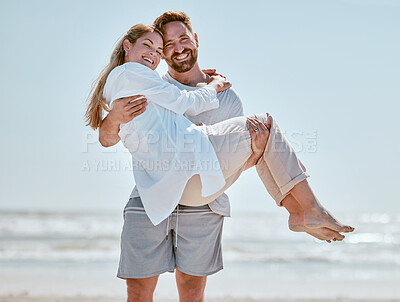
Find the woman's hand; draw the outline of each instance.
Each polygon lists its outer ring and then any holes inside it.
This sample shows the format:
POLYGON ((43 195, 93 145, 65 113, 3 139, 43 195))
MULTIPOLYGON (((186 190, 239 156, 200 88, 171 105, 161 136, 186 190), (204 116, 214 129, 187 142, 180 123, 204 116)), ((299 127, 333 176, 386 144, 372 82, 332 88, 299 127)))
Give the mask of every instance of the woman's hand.
POLYGON ((210 78, 210 82, 207 84, 209 85, 213 87, 214 87, 217 92, 221 92, 227 89, 232 86, 230 82, 225 79, 224 77, 220 76, 211 76, 210 78))
POLYGON ((226 79, 226 77, 216 72, 216 69, 203 69, 202 72, 210 76, 210 77, 213 76, 221 76, 226 79))

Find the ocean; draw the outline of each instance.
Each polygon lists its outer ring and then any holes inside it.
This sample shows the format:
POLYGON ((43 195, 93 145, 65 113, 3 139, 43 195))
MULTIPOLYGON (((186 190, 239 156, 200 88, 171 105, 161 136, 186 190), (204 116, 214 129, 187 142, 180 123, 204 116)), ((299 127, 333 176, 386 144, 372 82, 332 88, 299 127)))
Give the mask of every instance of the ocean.
MULTIPOLYGON (((209 279, 207 290, 212 296, 236 296, 261 298, 280 297, 326 297, 385 298, 400 299, 400 291, 397 286, 400 282, 400 213, 341 213, 340 219, 356 227, 356 232, 347 235, 343 242, 328 243, 317 240, 305 234, 290 232, 287 227, 287 216, 263 212, 237 213, 225 220, 223 240, 223 250, 225 269, 209 279), (282 290, 285 283, 289 289, 282 290)), ((85 283, 88 275, 105 284, 100 290, 105 294, 123 295, 123 282, 115 277, 119 255, 119 238, 123 222, 122 213, 44 213, 0 212, 0 294, 42 294, 43 290, 40 280, 47 282, 49 278, 56 283, 60 279, 59 286, 54 288, 56 292, 63 291, 72 294, 76 288, 75 280, 85 283), (36 278, 35 282, 19 285, 15 281, 21 277, 36 278), (70 276, 71 286, 66 285, 62 276, 70 276)), ((163 274, 157 294, 161 296, 176 296, 172 274, 163 274)), ((82 286, 74 294, 92 294, 99 293, 99 289, 82 286)))

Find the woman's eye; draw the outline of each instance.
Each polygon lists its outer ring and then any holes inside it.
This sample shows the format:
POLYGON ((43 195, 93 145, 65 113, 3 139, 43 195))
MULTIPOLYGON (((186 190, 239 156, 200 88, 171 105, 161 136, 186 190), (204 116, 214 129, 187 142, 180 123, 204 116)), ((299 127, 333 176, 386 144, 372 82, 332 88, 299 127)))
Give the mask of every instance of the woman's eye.
POLYGON ((163 54, 159 51, 156 51, 159 56, 161 56, 163 54))
POLYGON ((144 44, 147 48, 151 48, 149 47, 151 46, 145 43, 144 44))

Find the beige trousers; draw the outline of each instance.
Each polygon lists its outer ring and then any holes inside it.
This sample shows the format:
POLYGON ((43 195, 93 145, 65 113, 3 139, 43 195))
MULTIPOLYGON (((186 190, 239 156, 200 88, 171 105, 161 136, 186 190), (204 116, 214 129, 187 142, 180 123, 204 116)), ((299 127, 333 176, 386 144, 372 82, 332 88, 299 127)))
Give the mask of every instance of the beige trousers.
MULTIPOLYGON (((251 144, 251 137, 246 124, 246 117, 238 117, 223 121, 213 125, 202 126, 202 129, 207 135, 216 152, 226 183, 224 187, 218 192, 212 195, 205 197, 201 196, 201 181, 199 175, 194 175, 188 182, 179 203, 183 205, 194 206, 198 206, 210 203, 232 185, 239 177, 244 170, 246 162, 252 153, 251 144)), ((278 206, 281 206, 281 202, 284 198, 295 185, 308 177, 308 174, 304 172, 294 151, 290 144, 284 136, 275 120, 271 117, 271 124, 270 133, 264 153, 257 163, 256 168, 259 176, 268 192, 276 202, 278 206)), ((269 114, 257 114, 253 116, 262 122, 267 122, 269 114)))

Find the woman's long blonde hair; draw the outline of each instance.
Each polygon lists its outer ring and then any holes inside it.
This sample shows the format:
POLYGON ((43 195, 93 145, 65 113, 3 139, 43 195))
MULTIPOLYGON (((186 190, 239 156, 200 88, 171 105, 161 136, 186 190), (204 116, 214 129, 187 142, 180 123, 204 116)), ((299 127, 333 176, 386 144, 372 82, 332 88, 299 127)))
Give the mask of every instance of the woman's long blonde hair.
POLYGON ((143 34, 155 31, 153 26, 142 24, 137 24, 130 28, 128 32, 121 38, 111 56, 109 63, 102 71, 100 75, 93 84, 88 99, 88 107, 85 114, 85 119, 88 125, 95 130, 99 128, 103 118, 103 110, 109 112, 110 110, 106 104, 103 94, 103 90, 108 76, 113 69, 118 66, 124 64, 125 60, 125 53, 123 45, 123 42, 126 38, 130 43, 134 44, 143 34))

